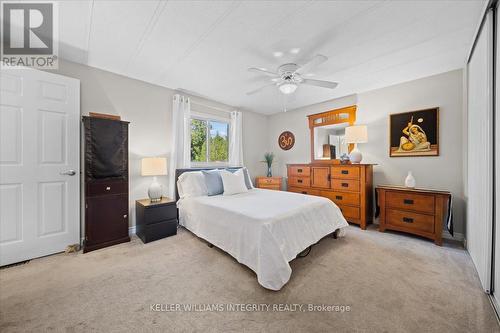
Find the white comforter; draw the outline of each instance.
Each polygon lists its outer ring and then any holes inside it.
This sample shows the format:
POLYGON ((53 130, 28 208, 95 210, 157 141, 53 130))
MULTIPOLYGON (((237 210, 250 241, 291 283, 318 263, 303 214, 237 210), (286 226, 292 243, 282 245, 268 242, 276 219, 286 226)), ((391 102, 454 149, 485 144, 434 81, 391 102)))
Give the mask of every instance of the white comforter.
MULTIPOLYGON (((339 208, 332 202, 325 198, 294 193, 259 189, 252 189, 247 192, 230 196, 219 195, 185 198, 178 201, 180 224, 195 234, 230 254, 240 262, 253 270, 257 275, 258 281, 263 287, 274 290, 279 290, 287 283, 291 275, 291 268, 289 264, 299 253, 325 236, 348 225, 339 208)), ((342 228, 340 236, 345 232, 342 228)))

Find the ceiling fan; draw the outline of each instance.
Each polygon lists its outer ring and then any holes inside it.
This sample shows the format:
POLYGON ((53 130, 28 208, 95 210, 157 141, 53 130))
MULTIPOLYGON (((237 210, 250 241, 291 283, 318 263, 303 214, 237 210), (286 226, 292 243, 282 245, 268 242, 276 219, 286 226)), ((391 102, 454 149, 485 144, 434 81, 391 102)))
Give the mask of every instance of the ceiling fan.
POLYGON ((337 87, 338 83, 335 82, 302 78, 306 75, 314 68, 320 64, 328 60, 326 56, 318 54, 305 64, 301 66, 294 63, 287 63, 279 66, 275 73, 264 68, 260 68, 252 67, 248 69, 249 71, 269 76, 273 82, 247 93, 247 95, 251 95, 269 87, 276 86, 282 93, 286 95, 294 93, 298 86, 302 84, 315 86, 333 89, 337 87))

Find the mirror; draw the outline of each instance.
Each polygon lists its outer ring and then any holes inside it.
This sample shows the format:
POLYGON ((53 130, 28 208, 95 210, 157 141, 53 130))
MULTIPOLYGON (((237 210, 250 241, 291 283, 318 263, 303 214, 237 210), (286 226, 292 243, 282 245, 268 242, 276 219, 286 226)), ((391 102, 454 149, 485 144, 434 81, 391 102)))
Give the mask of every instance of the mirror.
POLYGON ((349 154, 348 145, 344 140, 345 132, 345 128, 349 126, 348 122, 347 123, 327 125, 320 127, 314 127, 314 155, 316 160, 330 160, 339 159, 342 154, 349 154))
POLYGON ((356 117, 356 105, 328 111, 308 116, 309 122, 309 126, 311 133, 311 163, 340 163, 339 158, 344 153, 348 154, 353 149, 353 145, 345 143, 345 128, 354 125, 356 117))

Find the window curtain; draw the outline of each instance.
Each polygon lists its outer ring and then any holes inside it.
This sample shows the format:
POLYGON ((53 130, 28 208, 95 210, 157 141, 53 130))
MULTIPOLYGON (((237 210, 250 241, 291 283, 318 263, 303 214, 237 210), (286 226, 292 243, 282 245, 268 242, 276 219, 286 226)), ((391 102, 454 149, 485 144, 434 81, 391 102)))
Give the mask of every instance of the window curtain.
POLYGON ((178 94, 175 94, 173 98, 171 142, 172 142, 171 151, 171 156, 169 168, 169 195, 171 198, 175 198, 175 173, 176 169, 185 168, 190 168, 191 164, 190 143, 191 139, 190 134, 190 121, 191 107, 189 98, 178 94))
POLYGON ((242 113, 238 111, 232 111, 231 114, 230 139, 229 142, 229 164, 232 166, 243 166, 243 156, 242 133, 242 113))

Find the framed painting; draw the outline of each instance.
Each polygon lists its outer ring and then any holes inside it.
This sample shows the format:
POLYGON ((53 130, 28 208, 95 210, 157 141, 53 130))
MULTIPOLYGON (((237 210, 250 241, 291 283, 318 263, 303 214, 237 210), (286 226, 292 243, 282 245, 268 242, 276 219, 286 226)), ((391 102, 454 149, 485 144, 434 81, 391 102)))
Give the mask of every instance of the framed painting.
POLYGON ((390 114, 390 123, 389 127, 390 131, 390 157, 434 156, 439 156, 439 107, 427 109, 395 114, 390 114))

